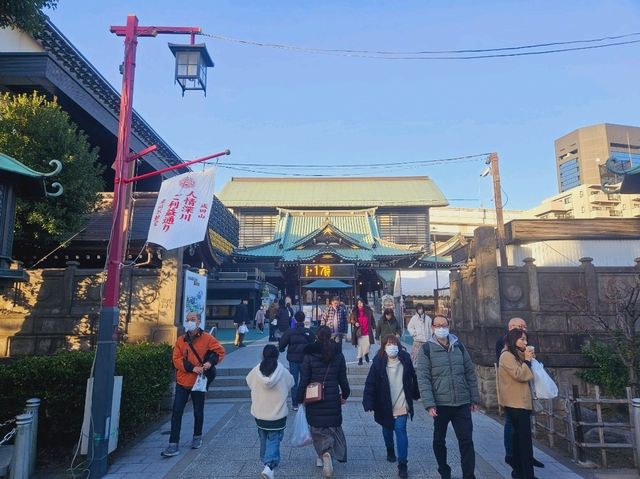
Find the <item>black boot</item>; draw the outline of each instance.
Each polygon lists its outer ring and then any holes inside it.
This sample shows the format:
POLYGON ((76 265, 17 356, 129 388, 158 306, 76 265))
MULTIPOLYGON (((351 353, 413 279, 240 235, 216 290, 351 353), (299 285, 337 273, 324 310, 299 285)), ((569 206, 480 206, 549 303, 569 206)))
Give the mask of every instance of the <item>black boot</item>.
POLYGON ((362 358, 359 358, 358 363, 359 366, 363 365, 363 361, 362 358))
POLYGON ((370 361, 369 354, 365 354, 364 357, 366 362, 369 363, 370 361))
POLYGON ((407 461, 403 461, 398 463, 398 477, 402 479, 407 478, 408 478, 407 461))
POLYGON ((394 448, 387 448, 387 461, 390 462, 396 462, 397 459, 395 453, 394 448))

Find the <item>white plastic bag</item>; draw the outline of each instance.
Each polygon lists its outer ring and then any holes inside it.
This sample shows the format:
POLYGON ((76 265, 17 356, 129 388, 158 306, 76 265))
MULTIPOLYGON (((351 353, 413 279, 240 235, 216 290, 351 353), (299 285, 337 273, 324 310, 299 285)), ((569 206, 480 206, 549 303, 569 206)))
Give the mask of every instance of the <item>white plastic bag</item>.
POLYGON ((238 331, 241 334, 245 334, 249 332, 248 327, 244 324, 243 324, 239 326, 238 331))
POLYGON ((202 374, 198 374, 197 378, 191 390, 194 392, 206 392, 207 390, 207 379, 203 372, 202 374))
POLYGON ((531 364, 531 368, 533 373, 534 379, 533 389, 535 393, 535 397, 538 399, 552 399, 558 396, 558 388, 554 381, 544 369, 543 364, 535 359, 532 359, 531 364))
POLYGON ((312 443, 312 439, 307 422, 305 413, 304 406, 300 406, 298 410, 294 419, 293 427, 293 431, 291 439, 291 445, 294 447, 302 447, 308 445, 312 443))

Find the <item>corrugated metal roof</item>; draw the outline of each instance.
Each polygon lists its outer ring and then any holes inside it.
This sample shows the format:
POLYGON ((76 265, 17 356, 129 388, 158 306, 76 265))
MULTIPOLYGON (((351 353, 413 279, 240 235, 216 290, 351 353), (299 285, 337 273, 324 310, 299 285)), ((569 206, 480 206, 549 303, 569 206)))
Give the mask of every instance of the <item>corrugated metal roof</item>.
POLYGON ((334 208, 338 207, 353 208, 384 206, 447 206, 448 202, 439 188, 429 177, 423 176, 413 177, 374 177, 352 178, 232 178, 217 195, 227 207, 271 207, 294 208, 307 207, 334 208))

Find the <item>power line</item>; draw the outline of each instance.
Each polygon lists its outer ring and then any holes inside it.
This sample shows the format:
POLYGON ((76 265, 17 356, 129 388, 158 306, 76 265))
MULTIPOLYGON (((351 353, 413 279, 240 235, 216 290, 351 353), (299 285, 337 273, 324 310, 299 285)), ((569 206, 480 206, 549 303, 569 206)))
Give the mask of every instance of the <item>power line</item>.
POLYGON ((441 50, 406 51, 389 51, 342 49, 329 49, 304 47, 293 45, 260 42, 229 37, 213 34, 201 33, 201 35, 214 39, 251 46, 280 49, 307 53, 349 57, 394 60, 465 60, 523 56, 547 54, 594 49, 639 43, 640 40, 613 41, 640 35, 640 31, 626 34, 589 39, 574 40, 561 42, 551 42, 517 46, 482 49, 441 50), (530 51, 519 51, 516 50, 530 50, 552 46, 575 45, 589 43, 599 43, 605 41, 609 42, 604 44, 530 51), (481 55, 475 55, 478 53, 486 53, 481 55), (504 53, 516 51, 512 53, 504 53), (470 53, 474 55, 466 55, 470 53))
POLYGON ((217 166, 236 167, 260 167, 295 169, 359 169, 382 168, 393 166, 410 166, 429 165, 458 162, 471 161, 477 161, 485 159, 491 154, 489 153, 478 154, 438 159, 407 161, 393 162, 384 162, 365 164, 354 164, 350 165, 338 164, 308 165, 282 164, 256 163, 230 163, 226 162, 217 164, 217 166))

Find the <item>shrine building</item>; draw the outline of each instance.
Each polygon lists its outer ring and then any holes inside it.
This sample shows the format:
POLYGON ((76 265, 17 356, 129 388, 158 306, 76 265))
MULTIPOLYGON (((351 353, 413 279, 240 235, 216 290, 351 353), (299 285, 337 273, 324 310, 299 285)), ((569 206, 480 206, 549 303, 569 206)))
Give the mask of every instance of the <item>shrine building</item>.
MULTIPOLYGON (((277 286, 281 292, 306 304, 325 300, 328 295, 339 293, 350 305, 354 295, 363 297, 379 295, 387 282, 393 281, 396 269, 435 267, 436 258, 430 254, 429 208, 446 206, 448 202, 436 184, 427 176, 409 177, 321 178, 232 178, 217 195, 222 202, 239 219, 239 246, 231 256, 235 264, 254 267, 264 272, 267 281, 277 286)), ((448 266, 447 259, 439 256, 437 261, 443 266, 448 266)))

